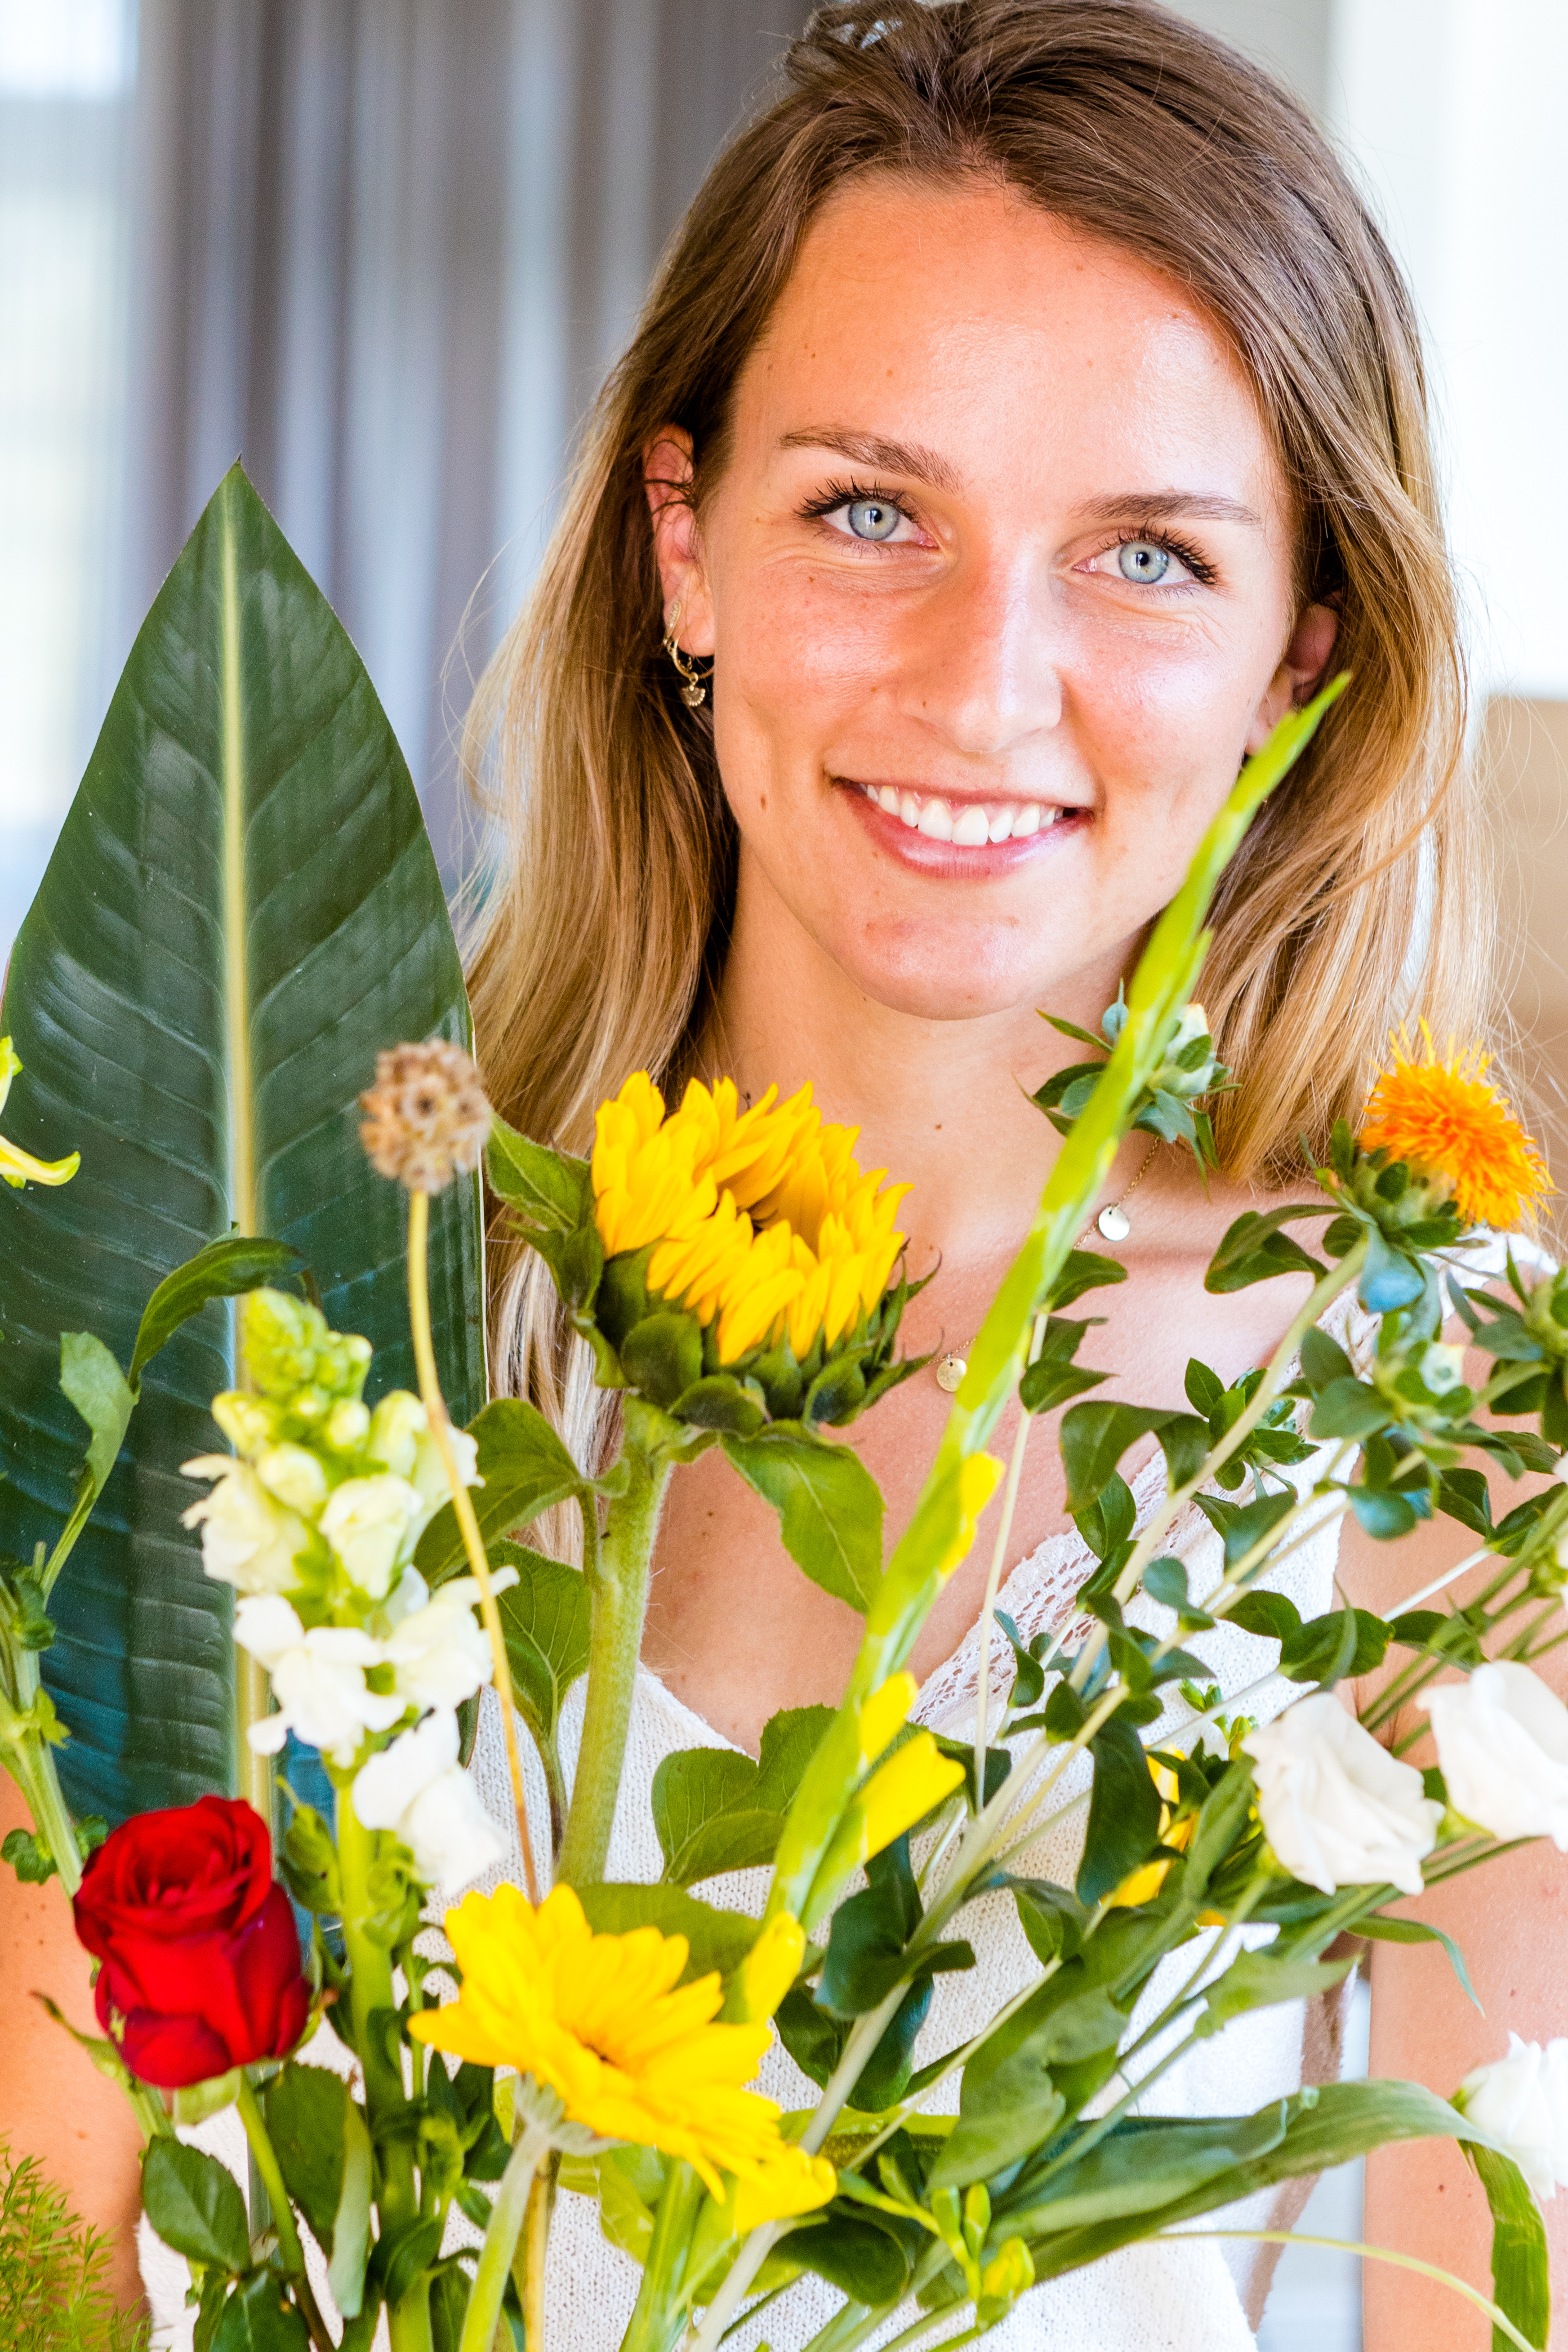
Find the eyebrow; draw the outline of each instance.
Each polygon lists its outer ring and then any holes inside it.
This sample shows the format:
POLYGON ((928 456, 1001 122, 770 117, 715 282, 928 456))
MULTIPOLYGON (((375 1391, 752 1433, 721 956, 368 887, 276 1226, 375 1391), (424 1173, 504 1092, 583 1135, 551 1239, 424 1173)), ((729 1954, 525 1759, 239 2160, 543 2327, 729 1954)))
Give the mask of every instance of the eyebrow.
POLYGON ((919 445, 825 426, 783 434, 778 446, 783 449, 816 447, 830 450, 859 465, 905 476, 955 493, 962 488, 962 480, 955 468, 936 452, 919 445))
POLYGON ((1169 488, 1126 494, 1106 499, 1088 502, 1077 510, 1080 520, 1089 523, 1132 523, 1158 520, 1185 520, 1232 522, 1262 529, 1262 518, 1246 503, 1227 497, 1169 488))
MULTIPOLYGON (((926 482, 956 494, 963 489, 962 477, 947 459, 925 446, 823 425, 784 434, 778 445, 781 449, 815 448, 831 450, 855 463, 926 482)), ((1225 496, 1171 488, 1125 493, 1084 504, 1077 511, 1083 523, 1109 525, 1180 520, 1229 522, 1261 530, 1263 519, 1245 502, 1225 496)))

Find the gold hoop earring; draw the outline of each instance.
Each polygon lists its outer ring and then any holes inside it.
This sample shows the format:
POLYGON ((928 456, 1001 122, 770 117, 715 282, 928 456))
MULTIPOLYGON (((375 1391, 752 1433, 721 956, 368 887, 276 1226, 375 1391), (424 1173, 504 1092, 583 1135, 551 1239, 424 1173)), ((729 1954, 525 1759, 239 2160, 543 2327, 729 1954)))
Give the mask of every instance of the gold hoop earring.
POLYGON ((706 685, 700 676, 694 659, 677 643, 676 635, 682 605, 678 602, 671 614, 663 639, 663 650, 672 663, 682 680, 681 698, 688 708, 696 709, 706 699, 706 685))

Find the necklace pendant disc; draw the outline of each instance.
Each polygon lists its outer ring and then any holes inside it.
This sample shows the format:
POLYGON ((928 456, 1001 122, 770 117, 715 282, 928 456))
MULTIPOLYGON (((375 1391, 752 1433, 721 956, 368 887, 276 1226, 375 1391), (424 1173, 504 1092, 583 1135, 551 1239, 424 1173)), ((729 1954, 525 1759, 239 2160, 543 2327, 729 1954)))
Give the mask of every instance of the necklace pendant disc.
POLYGON ((960 1387, 967 1372, 967 1360, 956 1353, 950 1352, 941 1359, 936 1368, 935 1376, 939 1387, 946 1393, 954 1393, 960 1387))
POLYGON ((1107 1241, 1119 1242, 1126 1238, 1131 1229, 1131 1222, 1126 1213, 1119 1203, 1112 1202, 1100 1212, 1096 1221, 1097 1229, 1107 1241))

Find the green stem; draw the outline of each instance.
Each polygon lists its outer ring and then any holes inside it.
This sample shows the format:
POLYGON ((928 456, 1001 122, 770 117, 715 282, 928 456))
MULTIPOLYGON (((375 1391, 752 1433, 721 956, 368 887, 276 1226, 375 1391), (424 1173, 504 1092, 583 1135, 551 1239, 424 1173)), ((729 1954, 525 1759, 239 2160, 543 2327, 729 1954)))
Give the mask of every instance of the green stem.
POLYGON ((248 2074, 241 2069, 237 2104, 253 2159, 266 2189, 284 2269, 293 2284, 296 2297, 312 2339, 320 2352, 333 2352, 333 2347, 308 2280, 303 2252, 281 2170, 248 2074))
POLYGON ((660 2197, 637 2299, 623 2341, 622 2352, 667 2352, 683 2326, 679 2296, 696 2218, 706 2192, 700 2178, 688 2163, 675 2165, 660 2197))
MULTIPOLYGON (((974 1752, 974 1775, 977 1802, 983 1803, 986 1777, 990 1663, 995 1606, 1012 1528, 1026 1450, 1035 1416, 1024 1409, 1020 1400, 1019 1423, 1008 1468, 1002 1515, 996 1531, 980 1617, 974 1752)), ((1037 1355, 1047 1318, 1037 1313, 1032 1328, 1028 1354, 1031 1360, 1037 1355)))
POLYGON ((1497 2305, 1465 2281, 1442 2269, 1391 2249, 1325 2236, 1289 2231, 1193 2230, 1184 2223, 1178 2231, 1156 2233, 1176 2238, 1240 2239, 1287 2245, 1296 2244, 1314 2245, 1387 2263, 1445 2284, 1474 2305, 1520 2352, 1537 2352, 1497 2305))
POLYGON ((625 1406, 625 1444, 621 1460, 628 1477, 625 1491, 611 1501, 596 1560, 586 1559, 584 1571, 591 1579, 591 1635, 586 1698, 581 1744, 557 1874, 560 1880, 576 1888, 599 1883, 605 1866, 632 1706, 658 1520, 673 1463, 658 1441, 672 1425, 655 1409, 629 1394, 625 1406))
POLYGON ((17 1650, 12 1654, 17 1705, 14 1711, 10 1698, 0 1688, 0 1760, 5 1763, 26 1800, 37 1837, 49 1851, 68 1898, 74 1896, 81 1882, 81 1864, 71 1819, 64 1801, 48 1741, 35 1730, 15 1728, 17 1719, 29 1717, 41 1687, 37 1653, 17 1650))
MULTIPOLYGON (((531 2122, 513 2150, 494 2200, 465 2315, 458 2352, 491 2352, 501 2312, 506 2283, 538 2168, 551 2146, 548 2131, 531 2122)), ((526 2352, 542 2352, 542 2347, 531 2330, 526 2339, 526 2352)))
POLYGON ((552 2149, 535 2172, 511 2268, 523 2315, 525 2347, 536 2347, 543 2346, 545 2321, 545 2262, 560 2157, 552 2149))
MULTIPOLYGON (((383 2233, 419 2218, 413 2147, 389 2127, 405 2104, 402 2065, 387 2048, 387 2027, 396 2007, 391 1953, 365 1932, 365 1923, 374 1914, 368 1884, 379 1844, 379 1833, 365 1830, 354 1810, 349 1788, 338 1792, 336 1810, 337 1840, 343 1900, 342 1926, 350 1977, 349 1994, 353 2044, 361 2059, 364 2077, 367 2119, 378 2158, 380 2227, 383 2233)), ((427 2276, 423 2275, 388 2314, 392 2352, 428 2352, 431 2341, 427 2276)))

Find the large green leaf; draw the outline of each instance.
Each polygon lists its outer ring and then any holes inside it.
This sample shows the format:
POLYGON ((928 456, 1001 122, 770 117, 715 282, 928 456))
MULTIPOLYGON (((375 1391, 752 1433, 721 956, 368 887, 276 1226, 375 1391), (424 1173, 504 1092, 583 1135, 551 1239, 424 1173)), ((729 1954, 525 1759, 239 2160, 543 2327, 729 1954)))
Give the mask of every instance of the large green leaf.
MULTIPOLYGON (((64 1526, 88 1445, 82 1422, 58 1386, 62 1333, 90 1331, 127 1367, 152 1294, 172 1271, 233 1230, 286 1239, 303 1255, 334 1327, 364 1333, 377 1349, 371 1393, 414 1381, 402 1276, 402 1195, 370 1169, 359 1146, 357 1101, 382 1046, 437 1033, 466 1043, 470 1031, 458 961, 413 784, 369 679, 347 636, 237 467, 216 491, 142 626, 37 897, 16 942, 1 1019, 24 1063, 7 1105, 7 1132, 25 1148, 58 1135, 82 1156, 72 1183, 6 1195, 1 1251, 0 1447, 14 1487, 0 1548, 24 1557, 64 1526)), ((178 1465, 219 1443, 206 1406, 235 1378, 233 1307, 215 1299, 176 1329, 149 1368, 116 1467, 52 1597, 59 1633, 44 1666, 71 1737, 61 1767, 72 1804, 110 1817, 234 1786, 237 1764, 230 1594, 202 1576, 196 1541, 179 1523, 195 1493, 178 1465)), ((433 1202, 430 1273, 441 1374, 455 1418, 467 1422, 483 1401, 481 1270, 477 1181, 433 1202)))

